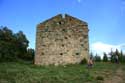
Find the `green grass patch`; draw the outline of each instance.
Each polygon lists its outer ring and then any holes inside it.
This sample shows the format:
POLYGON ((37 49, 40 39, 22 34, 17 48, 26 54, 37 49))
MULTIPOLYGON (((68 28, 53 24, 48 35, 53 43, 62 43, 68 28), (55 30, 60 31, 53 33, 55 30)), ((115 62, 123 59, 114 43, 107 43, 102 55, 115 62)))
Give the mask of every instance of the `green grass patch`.
MULTIPOLYGON (((117 70, 118 66, 116 66, 116 64, 109 63, 105 63, 99 62, 101 63, 95 63, 93 68, 89 69, 87 68, 86 64, 82 65, 77 64, 73 65, 61 66, 37 66, 30 63, 24 62, 25 63, 15 62, 3 62, 5 63, 0 63, 0 83, 88 83, 86 82, 93 83, 98 83, 98 80, 102 80, 103 81, 107 75, 113 75, 116 70, 117 70)), ((119 64, 119 66, 123 66, 122 64, 119 64)), ((125 66, 124 65, 123 69, 125 68, 125 66)))

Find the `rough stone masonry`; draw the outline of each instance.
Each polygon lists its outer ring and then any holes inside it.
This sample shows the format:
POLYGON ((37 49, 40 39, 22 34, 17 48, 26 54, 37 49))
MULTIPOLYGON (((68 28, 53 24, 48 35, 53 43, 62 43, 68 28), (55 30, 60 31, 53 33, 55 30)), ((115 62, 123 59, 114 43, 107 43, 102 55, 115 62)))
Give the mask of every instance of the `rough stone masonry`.
POLYGON ((73 64, 80 63, 84 58, 88 59, 89 53, 88 33, 88 25, 87 23, 76 18, 66 14, 64 15, 58 14, 60 15, 57 15, 48 20, 45 21, 39 24, 38 24, 37 28, 36 37, 36 45, 35 62, 33 62, 37 65, 49 65, 51 64, 56 65, 60 65, 73 64))

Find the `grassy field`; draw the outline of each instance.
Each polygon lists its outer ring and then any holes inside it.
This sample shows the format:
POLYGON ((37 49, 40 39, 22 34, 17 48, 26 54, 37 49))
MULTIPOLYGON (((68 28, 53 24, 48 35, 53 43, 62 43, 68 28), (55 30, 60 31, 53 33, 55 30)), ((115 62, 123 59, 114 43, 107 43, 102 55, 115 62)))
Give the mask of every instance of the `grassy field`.
POLYGON ((124 81, 125 79, 125 64, 121 64, 105 63, 99 62, 101 63, 95 63, 93 68, 91 69, 89 69, 85 66, 87 65, 74 65, 60 66, 56 67, 52 66, 45 66, 47 67, 41 66, 36 66, 32 64, 28 63, 16 62, 3 62, 5 63, 0 63, 0 83, 111 83, 109 82, 118 83, 125 83, 124 81), (113 82, 114 81, 116 82, 113 82))

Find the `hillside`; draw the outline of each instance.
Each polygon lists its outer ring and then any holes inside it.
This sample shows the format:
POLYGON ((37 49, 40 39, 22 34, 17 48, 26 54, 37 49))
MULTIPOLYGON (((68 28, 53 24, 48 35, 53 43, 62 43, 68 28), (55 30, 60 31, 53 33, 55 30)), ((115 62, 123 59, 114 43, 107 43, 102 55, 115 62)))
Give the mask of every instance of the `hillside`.
POLYGON ((86 65, 76 65, 58 66, 59 67, 49 66, 44 67, 42 66, 36 66, 30 63, 14 62, 6 62, 4 63, 0 63, 0 83, 124 83, 123 80, 125 80, 125 64, 121 64, 105 63, 99 62, 101 63, 95 63, 94 67, 91 69, 86 68, 86 65))

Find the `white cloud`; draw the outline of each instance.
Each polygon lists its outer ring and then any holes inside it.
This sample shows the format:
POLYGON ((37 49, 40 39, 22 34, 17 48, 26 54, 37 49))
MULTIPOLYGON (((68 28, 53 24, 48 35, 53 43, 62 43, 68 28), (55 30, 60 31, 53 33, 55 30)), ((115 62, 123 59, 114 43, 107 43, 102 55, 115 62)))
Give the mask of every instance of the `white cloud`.
POLYGON ((90 51, 91 51, 95 54, 96 53, 100 55, 101 55, 101 58, 103 56, 103 52, 109 53, 111 50, 111 48, 114 52, 117 48, 119 50, 123 50, 124 53, 125 51, 125 44, 114 45, 108 44, 101 42, 97 42, 93 43, 90 47, 91 48, 90 51))

